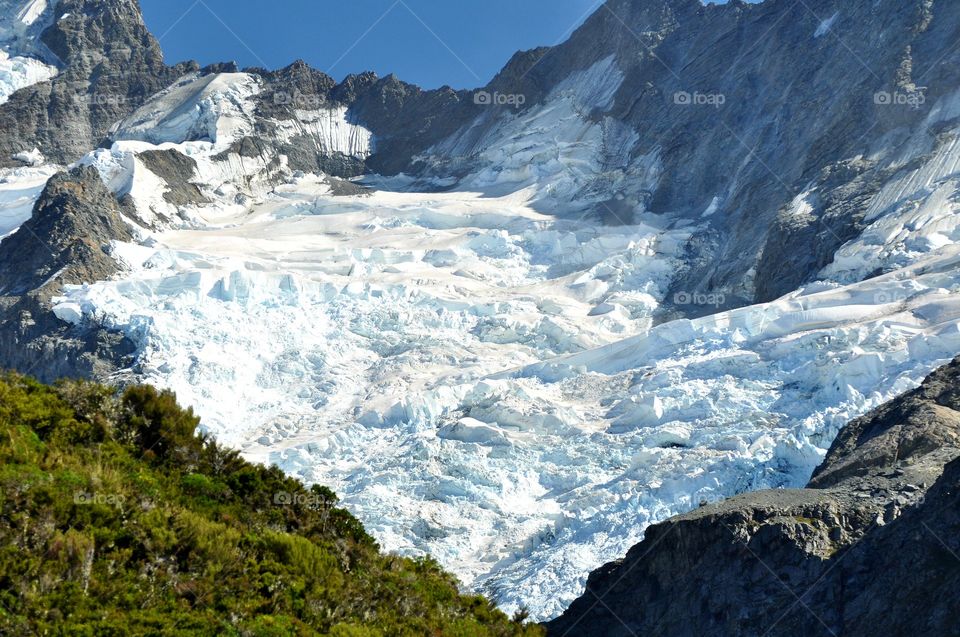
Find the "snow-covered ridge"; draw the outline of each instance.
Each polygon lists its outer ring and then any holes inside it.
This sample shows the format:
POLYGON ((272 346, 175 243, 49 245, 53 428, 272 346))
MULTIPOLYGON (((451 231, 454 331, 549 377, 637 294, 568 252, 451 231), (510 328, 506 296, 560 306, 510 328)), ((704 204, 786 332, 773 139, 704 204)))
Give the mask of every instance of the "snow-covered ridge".
MULTIPOLYGON (((204 74, 189 75, 155 96, 113 129, 110 136, 117 141, 141 141, 157 144, 208 141, 220 152, 241 139, 256 134, 256 98, 263 88, 261 79, 257 76, 244 73, 204 74)), ((299 137, 315 139, 318 152, 332 155, 337 153, 363 159, 373 151, 373 133, 352 120, 345 105, 333 105, 314 109, 296 109, 292 119, 265 120, 275 128, 276 140, 289 143, 299 137)))
POLYGON ((206 141, 213 143, 217 149, 224 149, 241 137, 254 131, 252 98, 260 91, 260 85, 254 76, 242 73, 190 75, 150 99, 126 119, 116 125, 111 133, 112 138, 119 141, 128 140, 149 142, 155 144, 206 141))
POLYGON ((259 76, 243 73, 197 74, 183 77, 172 86, 154 96, 128 117, 114 126, 110 137, 115 141, 110 149, 95 151, 79 161, 97 166, 105 183, 119 196, 131 195, 137 211, 137 223, 150 227, 187 225, 202 226, 221 214, 230 214, 269 193, 277 184, 292 178, 296 172, 288 168, 288 157, 276 149, 288 144, 327 157, 346 156, 363 161, 374 149, 374 139, 370 131, 354 122, 346 107, 335 105, 313 109, 296 109, 290 119, 258 119, 258 97, 263 89, 263 81, 259 76), (195 184, 221 212, 198 216, 195 209, 173 206, 163 197, 172 184, 166 184, 138 159, 138 154, 154 150, 175 151, 189 157, 196 165, 196 174, 180 176, 180 180, 195 184), (258 146, 253 154, 239 147, 244 140, 254 139, 258 146))

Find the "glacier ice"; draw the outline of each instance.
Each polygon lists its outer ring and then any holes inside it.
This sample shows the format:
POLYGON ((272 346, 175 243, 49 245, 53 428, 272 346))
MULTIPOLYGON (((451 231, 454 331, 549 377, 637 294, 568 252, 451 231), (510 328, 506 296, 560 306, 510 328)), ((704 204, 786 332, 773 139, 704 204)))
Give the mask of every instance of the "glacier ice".
MULTIPOLYGON (((413 178, 370 180, 382 190, 366 196, 333 197, 323 176, 285 173, 286 184, 250 186, 256 168, 213 159, 253 127, 251 100, 260 86, 247 74, 192 76, 156 97, 116 129, 116 144, 86 157, 114 192, 131 195, 144 242, 112 246, 126 272, 114 280, 67 287, 54 312, 69 322, 93 321, 126 333, 138 346, 137 377, 173 389, 202 415, 205 428, 249 457, 333 488, 388 550, 431 553, 472 588, 488 592, 509 610, 527 604, 539 620, 555 616, 582 591, 586 574, 639 542, 647 525, 700 504, 752 489, 801 485, 846 421, 913 387, 960 347, 960 250, 956 242, 956 143, 917 139, 927 161, 903 161, 902 169, 874 199, 863 235, 844 246, 819 282, 767 304, 659 324, 654 321, 693 232, 722 210, 723 197, 716 197, 695 222, 646 212, 637 195, 661 178, 657 150, 634 156, 635 135, 602 115, 623 79, 612 57, 562 83, 543 104, 511 119, 486 113, 466 135, 444 141, 425 158, 479 156, 479 169, 458 180, 438 179, 433 185, 458 188, 438 193, 405 192, 413 178), (172 211, 136 153, 152 148, 175 148, 198 161, 197 183, 213 204, 172 211), (619 195, 630 217, 608 226, 581 212, 619 195)), ((336 109, 301 117, 330 148, 363 156, 376 141, 336 109)), ((813 191, 796 199, 791 214, 810 215, 813 191)), ((932 117, 946 117, 960 105, 960 96, 937 106, 932 117)), ((15 195, 10 193, 12 225, 23 216, 15 195)))
POLYGON ((120 280, 70 288, 57 313, 68 320, 93 320, 124 331, 140 345, 139 376, 174 390, 203 415, 205 428, 250 457, 336 489, 387 549, 405 552, 429 551, 470 586, 490 592, 509 609, 527 603, 539 618, 554 616, 581 590, 587 572, 639 542, 646 525, 695 506, 699 501, 762 488, 803 484, 843 423, 916 384, 960 345, 960 303, 955 301, 957 251, 948 249, 884 279, 803 290, 772 304, 654 326, 649 318, 672 276, 670 250, 682 245, 683 233, 643 225, 610 227, 543 216, 515 197, 483 197, 467 193, 421 194, 380 192, 368 197, 333 198, 306 180, 285 187, 236 218, 205 228, 169 230, 154 235, 155 247, 121 246, 118 252, 133 270, 120 280), (625 311, 596 312, 597 305, 645 288, 645 300, 617 302, 625 311))
POLYGON ((47 64, 35 58, 16 55, 11 56, 7 51, 0 50, 0 104, 6 103, 13 93, 21 89, 52 78, 56 75, 57 68, 47 64))
POLYGON ((49 166, 43 166, 0 169, 0 240, 16 231, 20 226, 30 218, 34 204, 39 197, 47 180, 56 172, 58 168, 49 166))

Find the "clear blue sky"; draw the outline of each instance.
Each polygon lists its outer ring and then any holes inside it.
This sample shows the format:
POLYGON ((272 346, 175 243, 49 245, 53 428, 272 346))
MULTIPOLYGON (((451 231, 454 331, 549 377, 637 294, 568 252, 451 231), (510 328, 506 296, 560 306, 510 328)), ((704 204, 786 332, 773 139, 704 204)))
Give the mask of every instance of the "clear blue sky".
POLYGON ((339 80, 350 73, 372 70, 381 75, 395 73, 402 79, 431 89, 446 84, 459 88, 473 88, 487 83, 516 50, 554 44, 567 37, 598 4, 596 0, 140 0, 148 26, 160 40, 168 64, 194 58, 202 64, 234 60, 241 66, 283 67, 299 57, 339 80))

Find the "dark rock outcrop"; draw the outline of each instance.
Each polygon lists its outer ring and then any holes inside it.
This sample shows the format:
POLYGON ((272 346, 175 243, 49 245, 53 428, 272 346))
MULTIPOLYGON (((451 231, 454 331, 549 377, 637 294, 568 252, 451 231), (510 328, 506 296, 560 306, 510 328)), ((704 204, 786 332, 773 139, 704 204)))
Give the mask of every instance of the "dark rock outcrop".
POLYGON ((61 173, 51 178, 34 207, 31 219, 24 223, 19 230, 0 244, 0 294, 19 295, 38 289, 107 279, 117 271, 116 261, 104 251, 111 240, 131 240, 132 236, 126 224, 122 221, 117 201, 100 180, 98 172, 93 167, 80 167, 69 173, 61 173))
POLYGON ((164 200, 176 206, 199 205, 210 203, 209 199, 203 195, 199 187, 190 181, 196 177, 197 169, 196 161, 174 149, 152 150, 138 153, 137 157, 145 166, 149 170, 165 182, 167 188, 163 195, 164 200))
POLYGON ((60 0, 55 9, 52 23, 39 37, 52 55, 60 73, 51 80, 27 87, 13 94, 8 102, 0 106, 0 166, 17 165, 12 155, 37 148, 51 161, 63 164, 72 162, 101 143, 112 125, 131 112, 149 97, 182 75, 197 69, 197 64, 187 63, 172 67, 165 65, 159 45, 144 24, 138 0, 60 0))
POLYGON ((102 183, 96 170, 89 166, 52 176, 35 206, 32 216, 17 232, 0 243, 0 358, 5 366, 49 380, 65 377, 103 378, 118 369, 129 366, 135 347, 125 337, 96 326, 75 325, 59 320, 51 310, 51 302, 65 284, 79 284, 108 279, 120 269, 108 252, 110 240, 132 240, 129 226, 123 221, 117 201, 102 183))
POLYGON ((550 636, 668 635, 672 636, 805 635, 861 636, 884 635, 953 635, 960 624, 960 598, 951 592, 960 584, 960 362, 959 358, 931 375, 918 389, 847 425, 806 489, 762 492, 743 495, 652 526, 641 544, 634 547, 623 560, 606 565, 592 574, 585 593, 559 618, 548 624, 550 636))

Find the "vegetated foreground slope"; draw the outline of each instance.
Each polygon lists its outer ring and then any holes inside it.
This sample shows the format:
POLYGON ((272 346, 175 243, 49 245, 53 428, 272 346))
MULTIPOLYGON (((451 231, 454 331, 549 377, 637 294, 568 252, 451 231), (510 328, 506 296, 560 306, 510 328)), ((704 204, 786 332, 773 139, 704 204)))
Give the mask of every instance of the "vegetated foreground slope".
POLYGON ((459 595, 455 581, 429 559, 414 560, 383 555, 355 518, 336 506, 337 496, 320 486, 307 489, 275 468, 256 467, 194 432, 199 418, 177 406, 174 395, 145 386, 133 387, 117 398, 113 389, 85 382, 65 382, 53 389, 16 374, 0 377, 0 633, 7 635, 334 635, 340 637, 387 635, 539 635, 541 629, 511 621, 483 598, 459 595))

